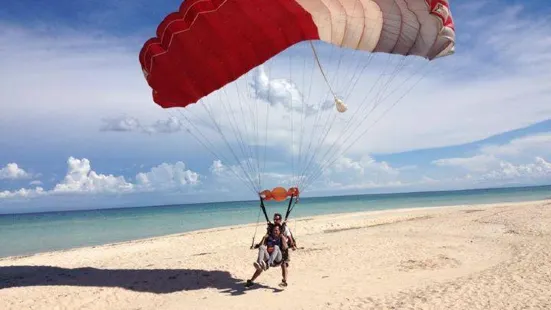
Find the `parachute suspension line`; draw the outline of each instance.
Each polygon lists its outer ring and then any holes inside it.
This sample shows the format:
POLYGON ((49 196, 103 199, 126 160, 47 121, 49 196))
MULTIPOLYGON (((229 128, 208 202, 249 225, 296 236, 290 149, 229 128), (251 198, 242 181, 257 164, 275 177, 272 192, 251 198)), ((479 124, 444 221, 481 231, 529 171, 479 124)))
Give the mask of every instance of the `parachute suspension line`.
MULTIPOLYGON (((314 160, 317 156, 319 148, 320 149, 327 138, 331 129, 336 118, 336 115, 333 115, 333 117, 331 123, 329 127, 325 126, 321 136, 320 137, 318 145, 316 146, 312 156, 308 160, 304 169, 304 174, 309 171, 310 166, 316 161, 314 160)), ((301 187, 303 186, 302 184, 301 187)))
MULTIPOLYGON (((235 126, 242 142, 243 155, 246 159, 247 166, 251 174, 251 179, 255 180, 254 173, 254 164, 251 163, 251 159, 253 159, 252 151, 249 143, 247 143, 247 137, 250 137, 249 132, 249 122, 239 122, 235 117, 235 113, 230 109, 229 114, 231 114, 232 118, 235 122, 235 126), (243 132, 241 129, 240 123, 243 127, 243 132)), ((245 112, 243 108, 243 101, 242 94, 239 87, 239 80, 235 80, 232 84, 238 97, 237 101, 239 104, 241 115, 245 116, 245 112)), ((259 185, 255 182, 257 189, 260 189, 259 185)), ((249 113, 250 111, 250 104, 249 106, 249 113)), ((227 91, 224 89, 225 93, 227 91)))
MULTIPOLYGON (((299 155, 299 175, 301 176, 301 180, 297 180, 296 186, 300 189, 300 184, 304 178, 304 171, 303 167, 304 163, 308 157, 308 152, 311 147, 313 139, 313 134, 317 126, 320 116, 323 102, 319 102, 315 112, 316 112, 314 123, 312 127, 311 133, 309 139, 304 139, 304 133, 305 129, 304 122, 305 115, 304 114, 304 103, 310 101, 311 94, 313 81, 311 80, 308 83, 308 96, 304 98, 303 109, 301 132, 300 136, 299 155), (308 148, 304 152, 303 156, 303 144, 302 146, 304 140, 309 141, 308 148)), ((317 65, 321 72, 326 83, 328 84, 328 79, 324 73, 316 51, 311 40, 309 40, 308 43, 313 52, 314 57, 317 61, 317 65)), ((304 56, 303 60, 304 64, 303 77, 303 88, 306 83, 305 79, 306 59, 304 56)), ((313 61, 312 63, 310 73, 310 80, 313 77, 316 65, 313 61)), ((331 57, 333 57, 333 49, 331 52, 331 57)))
POLYGON ((250 249, 253 249, 254 247, 255 242, 255 238, 256 236, 259 223, 260 216, 261 212, 261 209, 259 208, 257 217, 257 221, 256 222, 254 234, 252 239, 252 243, 250 249))
MULTIPOLYGON (((235 113, 231 108, 227 108, 225 100, 222 99, 219 91, 218 93, 219 99, 222 103, 225 113, 228 117, 227 119, 239 145, 241 152, 246 159, 244 164, 247 169, 243 168, 243 163, 236 158, 236 160, 242 168, 249 179, 254 185, 256 193, 261 189, 260 167, 258 149, 258 142, 256 143, 256 153, 251 145, 245 141, 247 136, 252 137, 251 131, 257 134, 253 137, 258 141, 258 125, 253 121, 256 117, 256 114, 251 107, 250 104, 248 106, 249 114, 252 118, 251 123, 252 130, 248 125, 249 122, 241 122, 242 128, 239 124, 235 117, 235 113), (256 160, 256 165, 250 161, 254 159, 256 160), (245 140, 243 137, 245 134, 245 140)), ((233 82, 233 89, 237 94, 237 99, 241 113, 239 114, 245 116, 245 112, 243 106, 243 99, 239 84, 239 78, 233 82)), ((227 88, 221 88, 226 98, 230 98, 227 92, 227 88)), ((250 98, 250 92, 248 83, 246 81, 247 97, 250 98)), ((221 132, 219 132, 225 140, 225 135, 221 132)), ((227 144, 234 154, 235 153, 228 143, 227 144)), ((236 74, 230 69, 232 75, 236 74)), ((213 121, 212 113, 209 113, 213 121)), ((249 76, 245 75, 245 80, 249 76)), ((227 106, 231 107, 230 102, 227 106)), ((218 130, 221 127, 217 126, 218 130)))
MULTIPOLYGON (((381 120, 392 109, 420 82, 426 75, 426 71, 410 88, 395 101, 393 103, 388 109, 384 111, 382 115, 370 126, 369 126, 347 147, 340 153, 340 155, 333 159, 330 163, 325 165, 316 176, 310 180, 307 185, 304 185, 303 191, 307 189, 319 176, 324 169, 334 164, 339 157, 347 151, 363 136, 381 120)), ((423 69, 427 67, 425 65, 423 69)))
MULTIPOLYGON (((226 101, 221 99, 223 107, 227 116, 233 131, 240 144, 239 145, 241 149, 242 153, 245 158, 245 163, 248 169, 249 173, 249 177, 251 180, 254 178, 253 173, 254 169, 251 164, 250 160, 252 156, 250 148, 246 143, 243 138, 243 134, 239 127, 239 122, 236 120, 235 115, 231 109, 228 110, 226 106, 226 101), (231 120, 229 117, 231 114, 231 120)), ((238 100, 241 112, 241 115, 245 115, 243 110, 241 94, 240 94, 238 86, 238 81, 236 80, 233 84, 237 92, 238 100)), ((225 95, 225 98, 229 98, 229 97, 225 88, 221 88, 225 95)), ((259 186, 253 181, 252 181, 257 191, 260 190, 259 186)), ((248 127, 245 127, 245 131, 247 131, 248 127)), ((220 98, 222 96, 218 93, 220 98)))
MULTIPOLYGON (((294 113, 294 99, 298 100, 300 98, 293 98, 293 92, 291 92, 290 95, 290 112, 289 110, 290 115, 290 119, 291 139, 291 174, 292 178, 291 181, 292 183, 295 177, 295 157, 294 130, 294 117, 293 119, 294 113)), ((293 70, 292 69, 292 65, 291 53, 287 53, 289 54, 289 80, 293 82, 292 74, 293 70)))
MULTIPOLYGON (((323 113, 321 113, 323 101, 320 102, 316 111, 316 116, 314 120, 314 124, 311 127, 309 142, 304 157, 304 161, 308 161, 309 156, 307 155, 312 147, 312 141, 314 141, 313 135, 316 130, 321 119, 320 115, 323 113)), ((331 51, 331 55, 329 56, 329 60, 330 64, 333 59, 336 49, 332 47, 331 51)), ((308 96, 308 100, 309 102, 312 90, 312 84, 310 81, 309 85, 308 96)), ((310 76, 313 76, 316 65, 313 62, 310 76)), ((312 49, 313 45, 311 40, 308 42, 312 49)), ((323 75, 325 79, 327 84, 327 79, 325 75, 323 75)), ((327 93, 325 97, 326 99, 328 94, 327 93)), ((315 52, 315 49, 312 50, 315 52)), ((340 67, 340 60, 339 65, 340 67)), ((319 62, 319 56, 318 59, 319 62)), ((316 54, 317 56, 317 51, 316 54)))
MULTIPOLYGON (((259 192, 261 190, 261 186, 259 177, 259 170, 255 167, 254 163, 251 163, 251 172, 255 172, 256 176, 255 178, 257 182, 257 187, 259 192)), ((245 115, 243 111, 243 101, 241 90, 240 92, 238 81, 234 82, 239 98, 239 104, 243 115, 245 115)), ((255 131, 255 124, 254 119, 256 119, 250 104, 245 104, 248 108, 251 118, 252 116, 251 122, 252 130, 255 131)), ((249 143, 245 143, 249 152, 249 158, 253 158, 254 151, 249 143)), ((249 133, 249 127, 247 124, 250 122, 244 121, 243 127, 244 125, 247 136, 249 133)), ((248 83, 246 83, 247 94, 251 94, 249 92, 248 83)), ((258 167, 258 157, 254 158, 257 164, 256 166, 258 167)), ((245 75, 245 79, 247 79, 247 75, 245 75)))
MULTIPOLYGON (((378 92, 376 100, 375 98, 375 103, 374 105, 371 109, 368 114, 368 116, 383 102, 396 92, 397 88, 393 89, 390 93, 388 93, 383 98, 383 95, 384 91, 388 89, 391 83, 396 77, 398 72, 402 70, 405 66, 404 62, 405 58, 406 57, 402 58, 400 62, 396 67, 393 74, 392 73, 390 77, 383 87, 383 89, 378 92)), ((360 122, 353 130, 355 133, 357 129, 358 129, 361 124, 360 122)), ((406 81, 409 80, 408 78, 406 81)), ((413 73, 412 76, 414 75, 413 73)))
MULTIPOLYGON (((362 74, 365 70, 370 64, 374 57, 374 54, 369 54, 367 61, 362 66, 361 71, 356 69, 360 67, 359 63, 362 58, 362 54, 360 54, 356 48, 353 52, 352 58, 356 58, 357 55, 358 64, 353 67, 354 68, 352 78, 354 82, 346 84, 347 88, 344 93, 345 101, 348 100, 360 79, 362 74)), ((305 168, 305 173, 310 167, 316 155, 314 155, 310 160, 305 168)), ((353 113, 350 117, 347 124, 349 128, 351 120, 358 116, 358 113, 353 113)), ((335 139, 333 145, 338 141, 339 141, 344 134, 344 132, 342 132, 339 138, 335 139)), ((341 52, 339 59, 339 69, 340 67, 340 62, 342 59, 344 53, 341 52)), ((332 128, 335 118, 333 118, 330 128, 332 128)), ((369 92, 369 94, 375 86, 374 84, 369 92)), ((358 110, 363 102, 361 102, 357 108, 358 110)), ((333 55, 333 51, 337 49, 332 49, 331 58, 333 55)), ((371 33, 373 33, 375 29, 371 29, 371 33)), ((320 62, 318 57, 318 63, 320 62)), ((381 78, 379 75, 379 79, 381 78)), ((313 154, 317 154, 316 152, 313 154)))
MULTIPOLYGON (((312 43, 312 41, 309 41, 310 46, 313 52, 314 57, 322 75, 333 97, 337 110, 338 111, 342 113, 346 111, 347 107, 342 100, 338 98, 331 85, 329 82, 320 62, 319 57, 312 43)), ((339 66, 342 59, 342 52, 339 61, 339 66)))
POLYGON ((261 211, 262 212, 265 218, 267 223, 270 223, 269 218, 267 214, 266 209, 264 203, 264 201, 262 197, 260 197, 260 205, 259 212, 257 218, 257 222, 255 227, 255 231, 253 237, 252 243, 250 249, 253 249, 254 247, 255 239, 258 227, 260 215, 261 211))
MULTIPOLYGON (((305 99, 303 93, 305 92, 300 90, 297 83, 292 82, 296 85, 297 92, 291 92, 291 107, 290 111, 291 133, 291 161, 292 177, 289 183, 291 185, 298 185, 298 181, 297 181, 300 176, 299 155, 296 149, 297 147, 295 137, 295 120, 300 120, 303 126, 304 116, 305 99), (300 107, 296 106, 295 108, 295 103, 300 104, 300 107), (293 98, 294 94, 298 97, 293 98), (299 113, 298 117, 294 114, 299 113)), ((295 71, 295 67, 293 62, 292 53, 288 51, 289 59, 289 80, 294 82, 293 74, 295 71)), ((303 72, 303 81, 304 79, 304 70, 303 72)))
MULTIPOLYGON (((327 168, 330 166, 325 165, 330 159, 334 158, 333 163, 341 157, 345 152, 339 154, 341 155, 336 156, 339 152, 354 135, 353 134, 347 135, 340 145, 335 144, 340 139, 336 139, 332 145, 327 150, 319 162, 319 166, 314 169, 315 172, 309 175, 309 179, 305 183, 312 182, 315 175, 320 174, 327 168)), ((367 119, 371 114, 380 104, 376 103, 364 118, 367 119)), ((355 127, 357 127, 351 132, 354 133, 362 125, 361 119, 355 127)), ((349 125, 347 129, 341 133, 341 138, 345 132, 350 130, 353 121, 346 125, 349 125)))
MULTIPOLYGON (((303 177, 302 172, 302 148, 304 131, 305 125, 304 127, 305 117, 305 103, 309 101, 312 82, 311 81, 308 83, 310 86, 308 97, 305 97, 306 74, 306 57, 303 57, 302 84, 302 93, 301 91, 303 102, 302 102, 301 125, 299 137, 298 163, 298 169, 299 173, 297 178, 295 181, 294 186, 298 188, 300 181, 303 177)), ((312 67, 312 73, 314 68, 314 64, 312 67)), ((321 109, 321 103, 319 107, 321 109)))
MULTIPOLYGON (((306 140, 309 141, 303 158, 304 164, 306 167, 310 157, 309 153, 312 148, 313 143, 314 139, 314 134, 322 117, 319 115, 323 114, 321 113, 322 107, 322 102, 320 102, 320 103, 317 110, 316 109, 316 114, 313 125, 311 127, 309 138, 306 140)), ((301 175, 304 175, 305 169, 303 169, 305 168, 301 169, 301 175)), ((313 74, 315 66, 314 64, 312 67, 312 74, 313 74)), ((311 90, 311 82, 310 84, 310 92, 311 90)), ((331 57, 333 56, 332 54, 331 57)))
MULTIPOLYGON (((318 137, 317 142, 314 147, 314 150, 311 156, 307 156, 306 162, 306 166, 303 170, 303 175, 307 171, 316 155, 318 150, 322 146, 328 135, 333 125, 337 115, 333 115, 331 122, 329 122, 329 115, 328 115, 321 131, 321 135, 318 137)), ((345 53, 341 53, 339 59, 336 72, 334 78, 338 76, 341 67, 343 55, 345 53)), ((314 48, 313 50, 315 53, 315 59, 319 67, 321 68, 319 57, 314 48)), ((311 136, 310 141, 308 146, 307 153, 310 151, 312 144, 313 139, 311 136)), ((327 84, 328 83, 326 74, 321 70, 322 75, 327 84)), ((312 137, 317 126, 315 125, 312 128, 312 137)), ((321 105, 319 109, 318 107, 317 116, 320 116, 321 105)), ((328 84, 330 92, 334 95, 330 86, 328 84)), ((315 124, 321 119, 317 117, 315 124)), ((310 45, 313 49, 313 45, 310 41, 310 45)), ((331 60, 333 55, 331 54, 331 60)))
MULTIPOLYGON (((233 131, 236 135, 236 137, 240 143, 240 147, 244 158, 245 164, 249 172, 249 177, 255 185, 256 192, 260 191, 260 186, 254 182, 254 166, 251 162, 253 155, 250 146, 246 142, 246 137, 244 140, 243 135, 244 135, 239 126, 239 121, 236 119, 234 111, 231 109, 227 109, 225 104, 222 104, 227 116, 232 115, 228 119, 232 127, 233 131)), ((239 105, 241 111, 241 115, 245 115, 242 105, 241 100, 242 102, 241 94, 237 85, 238 81, 235 81, 234 85, 237 92, 239 105)), ((221 88, 228 99, 229 97, 225 88, 221 88)), ((248 127, 245 127, 245 131, 248 131, 248 127)), ((247 132, 244 133, 247 134, 247 132)))
MULTIPOLYGON (((412 78, 417 74, 414 72, 400 84, 400 85, 393 89, 393 91, 386 95, 382 100, 384 101, 389 98, 392 94, 394 94, 397 90, 398 89, 405 84, 412 78)), ((420 66, 420 67, 417 73, 422 71, 426 69, 428 66, 429 62, 425 62, 423 66, 420 66)), ((426 76, 427 72, 426 72, 422 74, 423 79, 426 76)), ((435 65, 430 69, 434 70, 435 65)))
POLYGON ((402 57, 400 63, 394 69, 389 78, 381 89, 380 88, 378 93, 377 94, 376 101, 379 105, 382 101, 382 97, 383 93, 387 90, 392 82, 396 77, 399 72, 405 67, 404 60, 405 62, 405 57, 402 57))
MULTIPOLYGON (((331 130, 334 125, 336 119, 336 115, 334 114, 331 122, 326 122, 324 128, 323 133, 320 137, 319 143, 315 149, 314 153, 308 160, 306 165, 303 170, 303 174, 306 175, 306 173, 310 168, 315 161, 319 149, 323 144, 327 138, 331 130), (329 127, 326 126, 329 125, 329 127)), ((338 76, 339 71, 341 66, 340 67, 341 62, 339 60, 339 63, 335 77, 338 76)), ((356 70, 354 76, 356 76, 358 66, 355 66, 356 70)), ((341 52, 340 59, 342 59, 344 53, 341 52)), ((336 139, 333 144, 334 144, 340 139, 336 139)), ((357 50, 353 53, 356 55, 357 50)), ((356 114, 351 115, 353 118, 356 114)), ((346 96, 347 99, 350 94, 346 96)), ((368 65, 366 64, 363 69, 368 65)), ((360 76, 356 79, 359 80, 360 76)), ((303 187, 300 184, 299 187, 303 187)), ((319 61, 319 57, 317 60, 319 61)), ((356 83, 357 85, 357 80, 356 83)))
MULTIPOLYGON (((354 82, 348 84, 343 93, 344 93, 346 98, 347 98, 352 94, 365 70, 370 64, 374 57, 372 53, 367 56, 368 58, 366 62, 365 62, 361 68, 361 70, 355 70, 355 73, 352 79, 354 82)), ((361 61, 361 54, 359 57, 361 61)), ((357 52, 357 50, 354 51, 357 52)))
MULTIPOLYGON (((339 148, 335 148, 336 142, 340 140, 349 129, 352 128, 353 119, 358 115, 363 115, 363 111, 362 113, 355 112, 351 117, 345 129, 338 138, 334 142, 324 155, 317 169, 314 169, 316 172, 309 176, 307 183, 313 182, 322 172, 330 166, 324 165, 329 161, 333 164, 343 153, 335 157, 335 156, 345 145, 347 141, 351 139, 354 135, 349 135, 339 148)), ((395 73, 403 68, 402 64, 405 58, 404 56, 394 70, 394 74, 391 74, 386 83, 382 81, 383 86, 378 92, 376 101, 372 108, 364 118, 365 120, 378 107, 381 102, 393 94, 389 94, 381 101, 381 93, 389 86, 391 81, 396 77, 395 73)), ((360 119, 352 132, 356 132, 356 131, 362 123, 362 119, 360 119)), ((363 99, 365 101, 375 86, 373 86, 363 99)), ((302 187, 307 188, 311 184, 303 184, 302 187)), ((362 101, 363 110, 367 109, 368 105, 363 105, 362 101)), ((381 79, 382 74, 375 83, 378 84, 381 79)), ((388 65, 388 61, 385 67, 384 72, 386 72, 388 65)), ((357 141, 363 134, 354 140, 357 141)))
MULTIPOLYGON (((351 132, 354 132, 362 123, 363 119, 367 119, 373 110, 378 106, 379 102, 377 100, 374 104, 373 107, 369 113, 363 118, 363 113, 369 105, 364 104, 366 100, 369 95, 374 90, 375 86, 381 82, 381 78, 385 73, 388 66, 388 61, 383 72, 372 86, 371 88, 364 98, 364 99, 358 106, 355 113, 352 113, 346 124, 344 129, 339 136, 335 139, 333 143, 323 156, 321 161, 323 162, 327 157, 327 155, 331 154, 335 149, 336 143, 341 140, 343 136, 345 136, 353 126, 357 118, 359 118, 356 128, 351 132)), ((352 136, 348 135, 346 141, 352 136)), ((379 93, 384 90, 379 89, 379 93)))
MULTIPOLYGON (((268 127, 270 111, 269 112, 270 103, 266 103, 266 108, 265 130, 264 146, 263 163, 262 173, 263 175, 266 171, 266 157, 267 151, 268 131, 268 127)), ((272 66, 272 62, 268 62, 268 71, 270 71, 266 73, 268 76, 268 80, 270 80, 272 69, 271 71, 272 66)), ((271 97, 271 87, 268 87, 268 98, 270 101, 271 97)))
MULTIPOLYGON (((228 116, 228 121, 237 141, 240 150, 244 157, 246 157, 244 143, 241 133, 234 124, 229 117, 230 113, 233 117, 233 113, 227 111, 226 103, 218 92, 219 100, 221 101, 221 105, 225 112, 224 114, 228 116)), ((224 139, 228 143, 226 143, 234 155, 235 159, 242 169, 245 175, 251 183, 256 190, 254 183, 251 177, 251 169, 249 161, 246 159, 244 164, 243 161, 239 160, 237 155, 233 149, 227 141, 224 134, 219 126, 217 126, 219 133, 224 139)), ((215 124, 218 124, 214 118, 213 114, 211 109, 205 105, 205 109, 209 111, 208 112, 212 119, 215 124)), ((224 88, 225 98, 229 97, 224 88)))
MULTIPOLYGON (((254 162, 253 164, 255 169, 257 183, 259 190, 262 188, 261 182, 260 171, 260 159, 258 149, 258 121, 257 114, 258 104, 246 104, 249 109, 251 117, 251 122, 253 133, 252 133, 254 141, 254 146, 251 146, 251 153, 255 156, 256 166, 254 162)), ((245 75, 246 83, 246 93, 250 100, 251 99, 250 94, 250 90, 248 80, 248 75, 245 75)))
POLYGON ((314 58, 316 61, 316 63, 330 91, 334 98, 337 99, 337 97, 331 86, 325 73, 320 62, 319 57, 315 48, 313 45, 312 41, 310 39, 309 44, 310 46, 314 56, 314 58))
MULTIPOLYGON (((219 124, 214 117, 212 111, 208 108, 206 103, 201 103, 200 106, 202 106, 207 113, 214 124, 217 130, 217 131, 221 136, 226 145, 243 171, 248 181, 250 182, 253 189, 253 192, 257 192, 258 190, 255 186, 254 182, 250 177, 250 175, 245 168, 232 147, 231 146, 223 132, 219 124)), ((224 107, 226 106, 222 104, 220 104, 224 107)))
MULTIPOLYGON (((291 213, 298 202, 298 196, 296 197, 293 195, 292 195, 289 203, 284 222, 286 223, 288 220, 288 218, 291 213), (294 197, 294 202, 293 200, 294 197)), ((296 245, 296 238, 295 240, 296 235, 296 228, 297 224, 296 217, 294 217, 294 225, 293 230, 295 233, 291 235, 293 236, 293 243, 295 247, 296 245)))
MULTIPOLYGON (((199 139, 192 131, 187 128, 186 129, 192 136, 195 139, 206 149, 215 157, 219 160, 226 160, 225 156, 220 156, 205 144, 203 141, 208 141, 210 145, 214 148, 212 144, 195 125, 191 121, 182 111, 178 109, 177 111, 186 119, 189 124, 190 125, 194 127, 197 132, 201 135, 203 139, 199 139)), ((237 178, 241 180, 246 186, 248 186, 251 191, 254 191, 254 188, 250 186, 244 178, 240 177, 238 173, 234 171, 233 167, 229 166, 231 172, 233 172, 237 178)), ((171 111, 166 110, 170 115, 174 117, 170 112, 171 111)))
MULTIPOLYGON (((254 106, 254 116, 253 120, 255 121, 255 149, 256 153, 257 169, 257 175, 259 188, 263 188, 262 183, 263 185, 262 178, 263 177, 260 165, 260 153, 259 148, 260 148, 259 144, 260 140, 259 139, 260 134, 259 125, 260 127, 259 115, 258 108, 259 110, 258 100, 254 106)), ((249 82, 247 77, 247 93, 251 98, 251 91, 249 87, 249 82)), ((245 76, 249 77, 249 74, 245 76)))
MULTIPOLYGON (((322 115, 321 110, 322 112, 322 105, 324 101, 320 101, 318 108, 316 111, 316 115, 313 126, 311 126, 310 138, 308 140, 309 142, 304 156, 305 166, 308 166, 308 163, 311 159, 309 155, 308 155, 312 147, 312 143, 314 140, 314 133, 319 125, 318 125, 322 117, 319 115, 322 115)), ((334 57, 335 51, 338 49, 334 48, 331 48, 331 53, 329 59, 330 64, 334 57)), ((316 64, 312 64, 311 76, 313 76, 316 64)), ((342 53, 338 63, 337 74, 340 67, 342 57, 342 53)), ((312 83, 310 83, 309 92, 309 100, 310 98, 312 86, 312 83)), ((325 74, 323 76, 327 84, 327 78, 325 74)), ((309 41, 311 48, 313 47, 312 41, 309 41)), ((321 63, 318 56, 317 61, 318 59, 318 64, 321 63)), ((327 93, 325 97, 326 98, 329 93, 327 93)), ((302 169, 303 173, 306 169, 302 169)), ((327 123, 325 122, 324 129, 327 123)), ((315 49, 312 50, 315 52, 315 49)))
MULTIPOLYGON (((339 137, 335 142, 340 140, 344 136, 348 133, 355 123, 356 118, 361 115, 366 111, 369 106, 364 104, 368 97, 372 92, 377 84, 382 84, 385 82, 381 79, 383 75, 386 75, 386 71, 388 67, 388 62, 387 62, 383 71, 383 74, 380 75, 376 82, 370 89, 368 93, 366 93, 362 102, 358 107, 357 111, 351 116, 346 125, 345 128, 339 137)), ((367 119, 371 114, 378 106, 380 104, 380 100, 375 99, 375 101, 371 109, 363 119, 367 119)), ((360 118, 355 128, 351 132, 355 132, 358 127, 362 124, 362 118, 360 118)), ((379 94, 387 88, 383 86, 378 90, 378 94, 379 94)), ((347 139, 349 139, 351 135, 347 135, 347 139)))

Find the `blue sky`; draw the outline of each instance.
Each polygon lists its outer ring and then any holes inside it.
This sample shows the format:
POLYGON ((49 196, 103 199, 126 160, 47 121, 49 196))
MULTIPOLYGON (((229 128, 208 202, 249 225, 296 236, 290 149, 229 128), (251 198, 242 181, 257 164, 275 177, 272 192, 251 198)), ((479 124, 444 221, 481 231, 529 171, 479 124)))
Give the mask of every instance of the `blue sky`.
MULTIPOLYGON (((152 102, 150 90, 143 77, 137 58, 141 46, 153 33, 163 17, 178 7, 179 1, 108 0, 98 1, 21 1, 9 1, 0 12, 0 64, 2 68, 0 100, 0 213, 81 208, 94 208, 235 199, 254 199, 254 194, 231 173, 232 165, 239 174, 239 169, 219 137, 207 127, 202 127, 218 153, 226 154, 230 162, 220 162, 190 136, 181 120, 170 120, 171 116, 180 117, 179 112, 162 110, 152 102)), ((546 20, 551 10, 549 1, 451 1, 457 32, 456 54, 438 62, 405 98, 345 152, 338 152, 324 172, 309 189, 308 195, 318 195, 446 189, 551 183, 551 22, 546 20)), ((283 142, 290 138, 284 106, 288 97, 264 100, 275 110, 268 146, 265 186, 284 184, 292 177, 289 155, 298 149, 283 142)), ((304 95, 309 84, 300 81, 311 72, 297 65, 289 75, 288 56, 295 56, 299 64, 305 56, 297 49, 285 53, 262 71, 251 72, 243 83, 250 82, 257 96, 254 102, 259 105, 264 90, 284 88, 304 95)), ((347 74, 356 72, 353 66, 364 60, 354 55, 343 60, 345 69, 336 70, 335 62, 326 62, 328 72, 337 75, 335 87, 343 91, 347 89, 347 74)), ((310 77, 316 96, 304 101, 314 104, 322 101, 327 91, 317 77, 310 77)), ((350 94, 347 103, 352 111, 362 93, 360 87, 350 94)), ((376 77, 377 62, 360 83, 366 85, 376 77)), ((372 124, 375 118, 358 124, 358 133, 372 124)), ((337 118, 335 132, 345 124, 345 118, 337 118)), ((223 111, 217 110, 215 116, 223 122, 223 111)), ((334 49, 320 46, 321 53, 334 49)), ((332 118, 331 109, 322 115, 332 118)), ((253 136, 244 142, 256 142, 253 136)))

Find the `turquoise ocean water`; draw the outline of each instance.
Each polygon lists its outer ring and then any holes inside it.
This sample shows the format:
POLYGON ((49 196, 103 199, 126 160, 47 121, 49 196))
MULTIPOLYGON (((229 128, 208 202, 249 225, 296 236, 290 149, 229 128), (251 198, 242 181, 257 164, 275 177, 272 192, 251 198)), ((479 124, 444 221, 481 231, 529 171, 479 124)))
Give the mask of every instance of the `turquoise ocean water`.
MULTIPOLYGON (((210 203, 85 211, 71 211, 8 215, 0 215, 0 257, 31 254, 41 252, 125 241, 216 227, 257 222, 259 212, 258 202, 226 202, 222 203, 210 203)), ((344 196, 316 198, 303 198, 291 214, 291 218, 326 214, 362 211, 484 203, 509 202, 536 200, 551 198, 551 186, 534 187, 432 192, 344 196)), ((270 216, 275 212, 285 213, 286 203, 270 203, 266 205, 270 216)))

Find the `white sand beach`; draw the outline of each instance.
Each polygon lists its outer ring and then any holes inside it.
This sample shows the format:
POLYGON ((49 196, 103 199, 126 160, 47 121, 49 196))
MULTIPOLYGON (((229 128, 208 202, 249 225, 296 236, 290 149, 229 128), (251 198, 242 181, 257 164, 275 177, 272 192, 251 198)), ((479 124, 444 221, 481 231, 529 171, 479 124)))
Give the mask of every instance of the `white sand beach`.
MULTIPOLYGON (((253 275, 257 251, 249 249, 256 224, 207 230, 131 242, 18 257, 0 259, 0 309, 262 309, 476 309, 551 309, 551 200, 532 202, 383 211, 323 216, 291 220, 290 226, 297 238, 299 249, 291 253, 288 287, 280 289, 281 268, 271 268, 259 277, 256 285, 249 289, 244 289, 244 281, 253 275)), ((258 228, 257 241, 266 228, 262 223, 258 228)))

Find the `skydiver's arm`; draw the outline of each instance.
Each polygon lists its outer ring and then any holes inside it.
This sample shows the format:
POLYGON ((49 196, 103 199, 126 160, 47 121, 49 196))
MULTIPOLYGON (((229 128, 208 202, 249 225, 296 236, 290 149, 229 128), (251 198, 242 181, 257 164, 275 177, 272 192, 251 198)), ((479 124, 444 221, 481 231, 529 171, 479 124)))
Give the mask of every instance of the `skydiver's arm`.
POLYGON ((282 233, 281 238, 282 250, 287 250, 288 248, 288 238, 283 234, 282 233))
POLYGON ((267 236, 269 235, 266 235, 268 234, 264 235, 260 241, 253 247, 256 249, 258 249, 261 245, 265 245, 267 240, 267 236))
POLYGON ((286 226, 286 230, 289 234, 289 236, 287 236, 291 242, 292 246, 292 249, 295 250, 296 250, 296 246, 294 238, 293 239, 292 234, 289 228, 287 227, 286 226))

